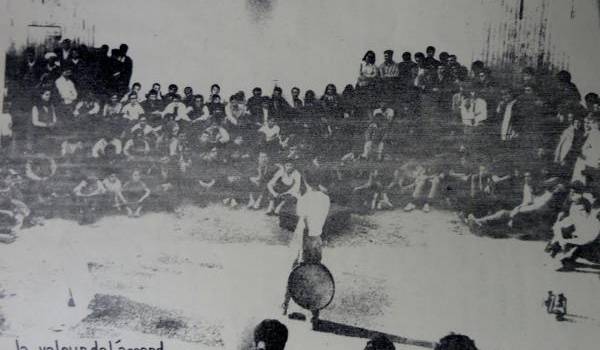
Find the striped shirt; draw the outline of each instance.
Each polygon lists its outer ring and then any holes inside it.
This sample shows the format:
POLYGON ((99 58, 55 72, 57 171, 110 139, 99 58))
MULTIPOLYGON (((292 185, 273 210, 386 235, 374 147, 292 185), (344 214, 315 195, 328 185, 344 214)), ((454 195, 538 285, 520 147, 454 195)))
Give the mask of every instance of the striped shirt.
POLYGON ((398 64, 392 61, 392 62, 387 63, 387 62, 382 63, 379 67, 380 75, 383 78, 394 78, 399 77, 400 73, 398 64))

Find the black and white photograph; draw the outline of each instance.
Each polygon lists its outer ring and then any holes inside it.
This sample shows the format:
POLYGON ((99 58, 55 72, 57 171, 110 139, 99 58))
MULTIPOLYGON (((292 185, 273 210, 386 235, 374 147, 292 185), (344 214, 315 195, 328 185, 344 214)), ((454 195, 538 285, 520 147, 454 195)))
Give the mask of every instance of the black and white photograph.
POLYGON ((363 350, 593 350, 600 344, 600 0, 0 0, 0 350, 363 350))

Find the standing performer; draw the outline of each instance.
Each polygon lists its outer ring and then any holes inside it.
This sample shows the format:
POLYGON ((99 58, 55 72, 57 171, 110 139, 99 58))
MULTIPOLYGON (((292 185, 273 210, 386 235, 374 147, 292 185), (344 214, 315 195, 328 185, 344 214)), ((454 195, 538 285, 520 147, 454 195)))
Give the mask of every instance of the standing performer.
MULTIPOLYGON (((320 264, 322 257, 322 240, 321 236, 330 208, 330 199, 328 195, 318 190, 317 182, 312 180, 308 174, 302 177, 302 184, 297 201, 297 210, 298 222, 291 243, 291 245, 297 254, 293 264, 292 269, 302 263, 315 264, 320 264)), ((286 314, 291 296, 288 290, 283 304, 284 314, 286 314)), ((311 310, 313 315, 312 319, 313 323, 318 319, 318 310, 311 310)))

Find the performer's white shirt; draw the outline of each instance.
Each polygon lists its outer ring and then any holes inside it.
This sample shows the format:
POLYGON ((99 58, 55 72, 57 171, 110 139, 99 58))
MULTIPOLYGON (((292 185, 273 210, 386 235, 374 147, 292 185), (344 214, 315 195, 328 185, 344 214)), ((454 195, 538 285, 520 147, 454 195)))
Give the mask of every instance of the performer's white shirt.
POLYGON ((302 238, 305 228, 308 228, 308 236, 316 237, 321 235, 330 209, 330 199, 325 193, 313 190, 308 190, 304 195, 299 197, 297 203, 297 209, 298 223, 294 234, 302 238))
POLYGON ((66 78, 62 76, 55 81, 55 85, 60 95, 63 100, 64 104, 69 105, 77 99, 78 95, 76 88, 72 80, 66 78))

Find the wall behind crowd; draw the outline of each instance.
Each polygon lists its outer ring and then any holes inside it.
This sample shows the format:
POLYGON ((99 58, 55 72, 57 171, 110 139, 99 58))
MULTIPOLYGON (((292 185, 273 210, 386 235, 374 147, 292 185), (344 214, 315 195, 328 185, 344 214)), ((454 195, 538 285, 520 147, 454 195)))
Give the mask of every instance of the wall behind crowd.
MULTIPOLYGON (((494 63, 509 47, 511 25, 517 26, 521 33, 513 42, 528 43, 516 49, 532 54, 542 47, 546 52, 545 57, 562 68, 568 68, 583 93, 599 90, 600 72, 594 63, 600 54, 597 35, 600 30, 599 0, 523 0, 523 20, 515 22, 521 0, 428 0, 379 1, 369 2, 357 0, 307 0, 300 2, 276 0, 212 1, 109 0, 84 2, 72 0, 46 1, 54 9, 48 13, 56 23, 70 23, 80 19, 95 27, 94 38, 96 46, 106 43, 115 48, 124 41, 130 45, 130 54, 136 64, 132 81, 141 81, 145 90, 153 81, 174 82, 181 86, 191 85, 205 93, 213 82, 221 83, 225 95, 241 89, 249 92, 254 85, 269 87, 278 82, 286 93, 293 85, 318 91, 331 81, 341 88, 357 75, 360 60, 367 49, 376 50, 379 62, 384 49, 395 49, 397 61, 403 51, 423 51, 426 45, 435 45, 439 51, 449 51, 458 55, 459 61, 467 65, 474 60, 487 58, 494 63)), ((13 16, 25 18, 29 15, 13 0, 13 16)), ((15 33, 17 40, 23 40, 23 33, 15 33)), ((73 37, 72 33, 66 30, 65 37, 73 37)))

